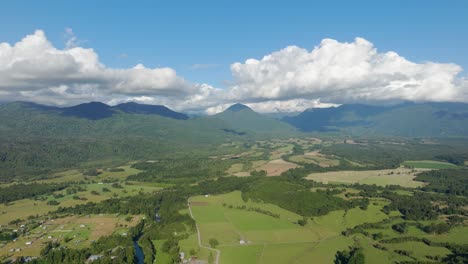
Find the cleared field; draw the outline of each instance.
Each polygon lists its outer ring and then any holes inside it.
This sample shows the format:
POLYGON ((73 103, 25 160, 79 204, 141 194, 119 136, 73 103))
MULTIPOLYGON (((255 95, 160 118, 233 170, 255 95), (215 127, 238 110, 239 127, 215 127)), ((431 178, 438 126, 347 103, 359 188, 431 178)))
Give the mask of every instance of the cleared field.
POLYGON ((404 166, 412 167, 416 168, 431 169, 443 169, 456 168, 459 166, 449 163, 436 161, 428 160, 423 160, 421 161, 406 161, 401 164, 404 166))
POLYGON ((405 187, 420 187, 425 184, 414 180, 416 174, 423 170, 413 170, 400 167, 400 168, 388 170, 380 170, 358 171, 343 171, 319 173, 314 173, 307 176, 307 179, 325 183, 331 183, 335 182, 340 183, 348 183, 373 184, 381 186, 390 185, 399 185, 405 187))
POLYGON ((278 176, 282 173, 290 169, 296 168, 299 167, 298 165, 290 162, 285 161, 281 159, 276 159, 278 160, 273 160, 268 162, 268 163, 256 168, 256 170, 264 170, 266 171, 268 176, 278 176))
POLYGON ((322 154, 318 151, 311 151, 313 152, 308 152, 303 155, 297 155, 290 157, 290 160, 294 162, 304 163, 315 164, 320 166, 321 167, 329 167, 338 166, 340 162, 338 161, 340 160, 330 157, 326 156, 322 154))
POLYGON ((231 175, 235 173, 241 172, 243 168, 243 164, 241 163, 235 163, 237 164, 232 164, 230 167, 226 172, 227 174, 231 175))
POLYGON ((126 216, 104 215, 92 215, 88 216, 73 216, 49 220, 31 231, 29 235, 23 236, 5 245, 0 251, 0 256, 4 256, 8 255, 15 256, 39 256, 41 248, 49 241, 57 240, 63 245, 72 248, 83 248, 89 246, 91 242, 96 240, 103 236, 107 236, 115 233, 123 235, 128 232, 129 228, 134 226, 141 220, 142 216, 133 216, 130 221, 125 220, 126 216), (121 226, 117 230, 116 226, 121 226))

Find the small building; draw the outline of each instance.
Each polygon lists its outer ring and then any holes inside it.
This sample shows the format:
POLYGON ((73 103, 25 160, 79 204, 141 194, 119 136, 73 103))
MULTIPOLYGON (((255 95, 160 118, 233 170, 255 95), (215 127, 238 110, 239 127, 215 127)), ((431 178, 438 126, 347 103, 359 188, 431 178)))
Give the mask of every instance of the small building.
POLYGON ((87 260, 88 262, 92 262, 96 260, 100 259, 104 256, 102 255, 91 255, 87 260))
POLYGON ((246 241, 244 240, 240 240, 239 243, 241 245, 245 245, 246 243, 246 241))
POLYGON ((32 243, 33 242, 29 241, 25 243, 27 245, 31 245, 32 243))

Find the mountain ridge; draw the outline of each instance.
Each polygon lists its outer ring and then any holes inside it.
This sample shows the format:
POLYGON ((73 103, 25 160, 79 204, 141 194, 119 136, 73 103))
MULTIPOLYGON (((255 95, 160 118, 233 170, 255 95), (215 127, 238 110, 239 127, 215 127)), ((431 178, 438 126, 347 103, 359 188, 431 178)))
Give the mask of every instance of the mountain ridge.
POLYGON ((154 105, 140 104, 133 102, 122 103, 114 106, 111 106, 104 103, 95 101, 89 102, 67 107, 60 107, 43 105, 31 102, 15 101, 16 102, 7 103, 0 106, 6 107, 9 105, 22 105, 31 108, 44 111, 55 111, 64 116, 69 116, 93 120, 108 118, 115 114, 119 111, 130 114, 134 114, 157 115, 169 118, 185 120, 190 118, 185 114, 174 111, 163 105, 154 105))

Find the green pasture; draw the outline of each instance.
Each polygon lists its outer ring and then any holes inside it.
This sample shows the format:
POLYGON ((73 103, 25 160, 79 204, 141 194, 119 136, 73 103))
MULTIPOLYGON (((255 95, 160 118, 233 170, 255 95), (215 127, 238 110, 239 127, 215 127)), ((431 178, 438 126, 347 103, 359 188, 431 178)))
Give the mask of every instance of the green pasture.
MULTIPOLYGON (((334 211, 326 215, 311 218, 305 227, 299 226, 296 222, 300 216, 271 204, 250 201, 244 202, 241 197, 241 193, 237 191, 221 195, 211 196, 197 196, 191 198, 191 208, 200 230, 203 245, 208 245, 209 239, 214 238, 221 242, 218 247, 221 251, 221 263, 309 263, 313 259, 320 263, 332 263, 337 250, 343 250, 354 244, 353 237, 345 237, 340 234, 344 230, 366 222, 378 222, 389 217, 380 211, 387 202, 378 199, 372 200, 367 210, 356 208, 345 210, 334 211), (259 208, 280 214, 280 219, 256 212, 235 208, 242 205, 259 208), (240 240, 244 240, 246 245, 239 244, 240 240), (229 208, 231 204, 233 208, 229 208)), ((369 254, 375 252, 370 249, 369 254)))

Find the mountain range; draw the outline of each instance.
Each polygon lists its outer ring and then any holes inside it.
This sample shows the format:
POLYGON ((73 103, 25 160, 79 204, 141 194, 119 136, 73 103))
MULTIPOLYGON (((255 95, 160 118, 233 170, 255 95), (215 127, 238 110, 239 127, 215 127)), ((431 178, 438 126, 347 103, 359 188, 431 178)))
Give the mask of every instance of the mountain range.
POLYGON ((337 107, 308 109, 302 113, 277 119, 270 116, 258 113, 245 105, 235 104, 220 113, 210 116, 189 117, 188 115, 174 111, 164 106, 139 104, 132 102, 111 106, 98 102, 91 102, 69 107, 55 107, 25 102, 14 102, 0 105, 0 117, 3 121, 0 125, 0 134, 23 135, 35 135, 62 136, 133 135, 153 137, 160 136, 163 130, 166 136, 175 136, 179 134, 213 135, 218 134, 220 138, 228 134, 240 136, 258 134, 309 132, 336 132, 354 135, 372 135, 414 137, 462 137, 468 135, 468 104, 458 103, 406 103, 390 106, 356 104, 342 105, 337 107))
POLYGON ((337 107, 309 109, 295 116, 287 117, 283 118, 284 121, 303 131, 337 131, 355 135, 380 135, 410 137, 464 137, 468 135, 468 104, 460 103, 404 103, 391 106, 382 106, 355 104, 343 105, 337 107))

